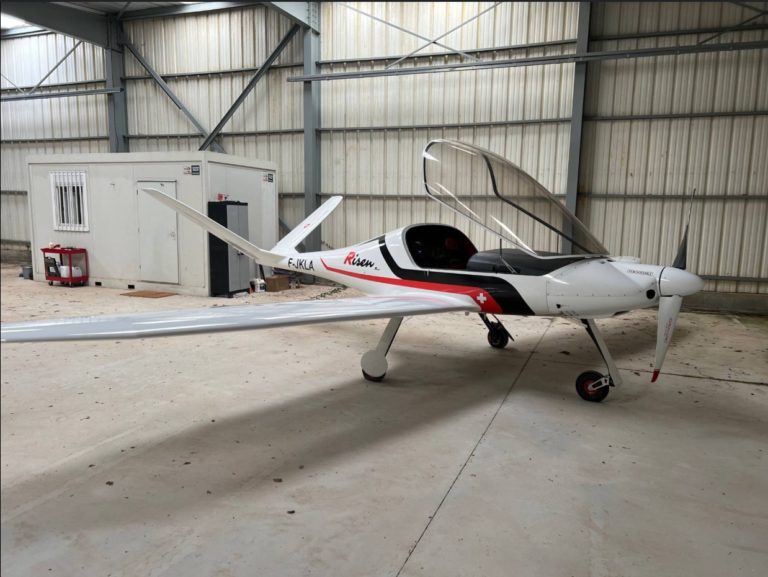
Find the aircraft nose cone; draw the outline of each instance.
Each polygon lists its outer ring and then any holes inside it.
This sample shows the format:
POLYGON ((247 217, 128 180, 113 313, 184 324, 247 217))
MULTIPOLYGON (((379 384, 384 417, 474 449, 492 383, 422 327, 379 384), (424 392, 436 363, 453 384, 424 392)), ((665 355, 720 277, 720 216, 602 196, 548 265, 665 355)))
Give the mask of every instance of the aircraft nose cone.
POLYGON ((694 294, 703 289, 704 283, 702 279, 696 275, 686 271, 672 267, 665 267, 662 271, 659 280, 659 291, 661 296, 686 296, 694 294))

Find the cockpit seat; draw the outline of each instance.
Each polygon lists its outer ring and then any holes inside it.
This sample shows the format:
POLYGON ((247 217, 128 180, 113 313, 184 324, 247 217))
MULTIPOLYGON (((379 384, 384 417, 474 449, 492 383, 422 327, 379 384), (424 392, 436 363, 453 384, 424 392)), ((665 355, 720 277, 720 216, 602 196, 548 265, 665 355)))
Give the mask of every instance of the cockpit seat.
POLYGON ((478 251, 464 233, 453 227, 445 225, 416 225, 407 229, 405 233, 406 246, 415 264, 420 268, 431 269, 466 270, 467 262, 478 251))

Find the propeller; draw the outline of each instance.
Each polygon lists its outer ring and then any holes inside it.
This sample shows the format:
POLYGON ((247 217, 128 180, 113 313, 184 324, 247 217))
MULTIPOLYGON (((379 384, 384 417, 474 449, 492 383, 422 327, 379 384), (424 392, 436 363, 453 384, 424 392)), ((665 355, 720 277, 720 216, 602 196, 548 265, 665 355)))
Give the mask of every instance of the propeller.
POLYGON ((675 295, 671 296, 663 296, 659 299, 658 322, 656 352, 652 382, 656 381, 660 373, 672 336, 681 306, 682 302, 682 296, 675 295))
POLYGON ((703 281, 696 275, 686 271, 687 263, 687 250, 689 229, 693 197, 696 192, 694 189, 685 230, 672 266, 663 268, 659 276, 659 303, 656 352, 652 382, 656 381, 660 373, 674 330, 682 303, 682 298, 700 291, 703 287, 703 281))

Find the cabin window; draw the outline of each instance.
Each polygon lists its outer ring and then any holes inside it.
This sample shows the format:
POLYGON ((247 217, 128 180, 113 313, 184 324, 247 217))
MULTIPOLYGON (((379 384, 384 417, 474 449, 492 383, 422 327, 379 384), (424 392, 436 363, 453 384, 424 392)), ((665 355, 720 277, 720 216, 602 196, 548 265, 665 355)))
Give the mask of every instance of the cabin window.
POLYGON ((86 188, 86 173, 82 171, 56 171, 50 173, 52 196, 54 229, 61 231, 89 231, 86 188))

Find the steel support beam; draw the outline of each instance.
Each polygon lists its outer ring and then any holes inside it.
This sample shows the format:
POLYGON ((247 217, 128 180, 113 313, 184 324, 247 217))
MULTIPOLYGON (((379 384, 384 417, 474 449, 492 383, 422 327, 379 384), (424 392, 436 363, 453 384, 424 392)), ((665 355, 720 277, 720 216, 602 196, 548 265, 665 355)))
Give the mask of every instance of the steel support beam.
MULTIPOLYGON (((123 44, 150 75, 165 93, 190 121, 200 134, 206 138, 210 135, 208 132, 174 93, 163 79, 146 60, 129 40, 125 39, 123 44)), ((213 147, 219 152, 224 152, 224 149, 217 143, 213 143, 213 147)))
MULTIPOLYGON (((587 62, 575 62, 574 69, 571 123, 570 128, 569 151, 566 184, 566 208, 576 215, 578 192, 578 185, 583 119, 583 114, 587 67, 587 62)), ((590 2, 582 0, 579 4, 577 35, 577 44, 576 51, 577 55, 583 55, 588 52, 589 40, 590 12, 591 14, 590 2)))
POLYGON ((460 54, 471 60, 476 60, 473 57, 466 53, 431 39, 425 36, 378 17, 347 4, 339 2, 340 5, 350 10, 400 31, 426 41, 432 43, 449 51, 453 54, 460 54))
POLYGON ((3 29, 0 33, 0 39, 6 39, 40 35, 43 34, 50 34, 52 31, 35 26, 25 26, 23 27, 18 27, 10 29, 3 29))
POLYGON ((109 135, 103 136, 86 136, 64 137, 52 137, 30 138, 19 138, 3 139, 0 143, 1 144, 5 145, 45 143, 78 142, 88 142, 109 140, 109 135))
POLYGON ((636 121, 659 120, 693 119, 702 118, 748 117, 756 117, 768 115, 768 110, 751 110, 749 111, 725 111, 703 112, 677 113, 644 114, 634 115, 612 115, 584 116, 584 121, 594 122, 617 121, 636 121))
POLYGON ((108 100, 108 127, 110 146, 110 152, 129 152, 129 143, 127 138, 128 130, 127 101, 124 78, 125 74, 122 25, 116 17, 110 16, 108 20, 109 45, 105 51, 106 89, 117 91, 109 93, 108 100))
POLYGON ((484 128, 528 125, 569 123, 572 120, 568 117, 562 118, 518 119, 499 121, 470 122, 460 123, 419 124, 405 125, 387 125, 323 127, 317 128, 321 133, 326 132, 367 132, 417 130, 440 130, 461 129, 484 128))
MULTIPOLYGON (((439 40, 449 35, 485 14, 495 9, 501 2, 497 2, 485 9, 459 24, 448 31, 430 40, 425 44, 417 48, 411 52, 392 63, 386 66, 387 69, 395 66, 405 60, 412 57, 423 49, 435 44, 439 40)), ((478 59, 463 52, 455 51, 473 61, 477 61, 478 59)))
POLYGON ((294 25, 285 36, 269 56, 260 68, 217 125, 205 139, 199 149, 202 151, 207 149, 213 142, 222 129, 259 81, 268 71, 270 67, 298 31, 300 25, 294 25))
MULTIPOLYGON (((311 214, 320 205, 321 177, 320 107, 321 101, 321 88, 318 82, 306 81, 303 85, 304 154, 304 193, 305 215, 311 214)), ((317 62, 320 56, 320 35, 312 29, 304 29, 304 75, 314 75, 318 73, 318 66, 317 62)), ((320 250, 320 229, 318 228, 307 237, 304 244, 307 251, 315 251, 320 250)))
MULTIPOLYGON (((471 49, 468 54, 475 56, 479 56, 485 54, 495 57, 502 52, 522 50, 553 47, 560 47, 567 48, 576 44, 576 39, 559 40, 500 46, 489 48, 481 48, 471 49)), ((320 60, 318 63, 321 67, 333 65, 357 65, 362 64, 369 65, 372 63, 386 63, 390 61, 397 60, 400 56, 395 55, 393 56, 375 56, 364 58, 353 58, 324 60, 320 60)), ((457 51, 432 52, 411 56, 408 61, 427 60, 440 60, 446 57, 453 57, 457 56, 457 51)), ((482 61, 475 59, 476 63, 482 61)))
POLYGON ((262 2, 260 3, 273 9, 289 19, 294 23, 319 33, 319 20, 317 8, 313 2, 262 2))
MULTIPOLYGON (((633 201, 655 201, 682 200, 703 202, 718 201, 735 201, 744 202, 749 201, 764 202, 768 201, 768 194, 740 195, 717 194, 699 195, 692 199, 690 194, 633 194, 611 193, 584 193, 580 196, 589 198, 633 201)), ((344 198, 365 200, 374 199, 386 202, 396 202, 400 200, 424 200, 424 194, 404 194, 386 195, 370 193, 349 193, 344 193, 344 198)), ((303 197, 303 193, 280 193, 280 198, 298 198, 303 197)), ((457 195, 457 200, 470 200, 478 198, 469 195, 457 195)), ((327 199, 335 195, 332 193, 324 193, 320 195, 321 199, 327 199)), ((553 194, 557 199, 564 198, 563 194, 553 194)), ((525 197, 532 199, 539 197, 525 197)))
POLYGON ((760 50, 768 47, 768 40, 747 42, 661 47, 629 50, 618 50, 589 53, 581 55, 572 54, 512 59, 482 61, 475 63, 457 63, 442 65, 367 71, 295 76, 287 78, 288 82, 320 81, 423 74, 465 70, 502 68, 598 61, 666 56, 699 53, 711 53, 729 51, 760 50))
POLYGON ((63 62, 67 60, 72 53, 82 44, 82 41, 77 41, 69 51, 44 75, 29 92, 33 93, 37 91, 45 80, 49 78, 59 67, 63 62))
POLYGON ((610 35, 595 36, 591 37, 591 42, 603 42, 620 40, 639 39, 688 35, 696 35, 718 33, 722 33, 734 31, 744 32, 745 31, 760 31, 768 29, 768 24, 757 23, 759 24, 747 25, 736 28, 725 28, 721 26, 715 27, 704 27, 674 30, 651 31, 610 35))
POLYGON ((768 14, 768 11, 762 11, 757 14, 733 26, 729 27, 710 36, 698 42, 699 44, 703 44, 730 32, 738 31, 746 25, 768 14))
POLYGON ((123 14, 122 21, 132 20, 189 14, 240 8, 261 4, 261 2, 251 1, 232 1, 228 2, 203 2, 169 6, 163 6, 138 10, 127 11, 123 14))
MULTIPOLYGON (((564 40, 505 46, 472 50, 473 55, 490 54, 497 54, 505 51, 522 50, 557 46, 566 48, 576 44, 576 40, 564 40)), ((258 71, 259 67, 250 67, 246 68, 239 68, 208 71, 169 73, 163 75, 164 80, 208 77, 215 76, 246 74, 252 74, 258 71)), ((369 65, 375 62, 387 62, 397 59, 399 56, 388 56, 384 57, 373 57, 361 59, 318 60, 319 67, 335 65, 357 65, 362 64, 369 65)), ((438 60, 446 57, 455 56, 454 52, 433 52, 427 54, 413 56, 408 60, 412 61, 422 59, 438 60)), ((284 68, 303 68, 303 62, 274 64, 271 69, 284 68)), ((150 75, 136 75, 132 76, 125 76, 128 81, 152 79, 150 75)))
POLYGON ((85 11, 67 7, 58 3, 46 2, 2 2, 2 11, 32 24, 79 39, 108 49, 109 41, 107 17, 89 11, 85 11))
POLYGON ((107 94, 107 95, 119 93, 121 89, 107 88, 102 89, 82 90, 66 92, 50 92, 30 94, 13 95, 0 98, 0 102, 18 101, 25 100, 40 99, 61 98, 82 96, 102 94, 107 94))
MULTIPOLYGON (((303 134, 303 128, 294 128, 290 129, 259 130, 251 131, 239 131, 223 132, 219 133, 219 137, 245 137, 252 136, 257 137, 261 136, 284 135, 294 134, 299 135, 303 134)), ((195 138, 199 135, 192 133, 158 133, 156 134, 131 134, 127 138, 136 139, 171 138, 195 138)))
MULTIPOLYGON (((79 86, 105 84, 106 80, 104 79, 95 79, 91 80, 86 80, 66 82, 46 84, 45 86, 40 87, 47 90, 55 89, 68 88, 79 86)), ((22 93, 29 92, 33 87, 32 85, 20 86, 14 86, 14 89, 4 87, 1 89, 2 93, 11 93, 15 94, 18 92, 22 93)))

